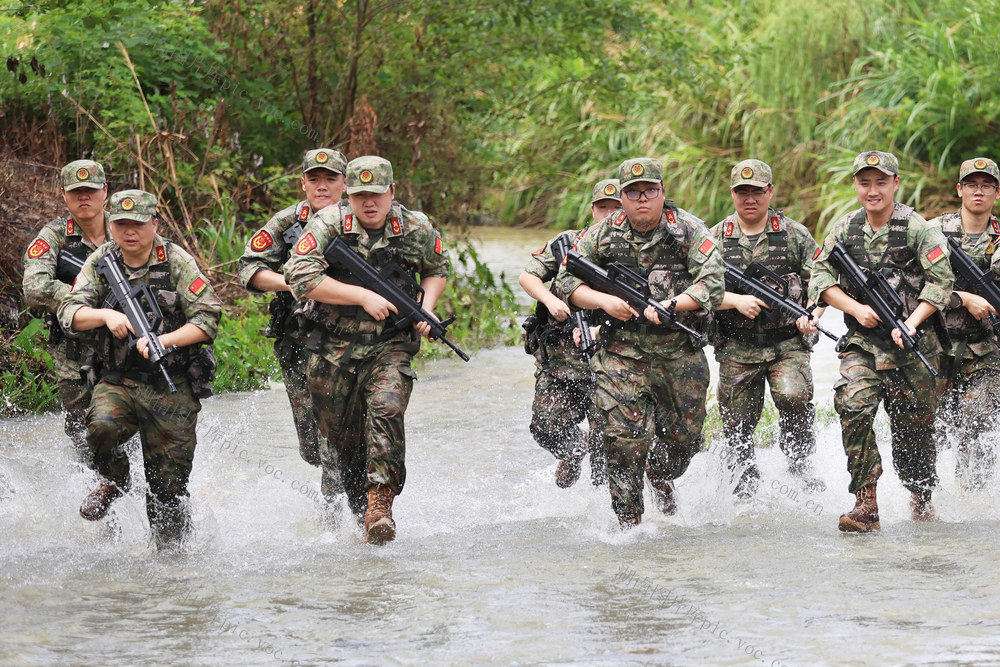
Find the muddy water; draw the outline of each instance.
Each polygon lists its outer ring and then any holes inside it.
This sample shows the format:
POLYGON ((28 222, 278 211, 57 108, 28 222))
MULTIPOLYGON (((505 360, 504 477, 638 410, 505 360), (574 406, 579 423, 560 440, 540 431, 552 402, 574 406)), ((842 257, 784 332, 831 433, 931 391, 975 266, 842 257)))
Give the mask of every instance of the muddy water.
MULTIPOLYGON (((760 451, 763 479, 756 503, 737 507, 724 484, 717 447, 698 455, 678 485, 679 514, 667 519, 650 507, 639 529, 620 534, 605 490, 582 481, 566 491, 554 487, 554 459, 532 443, 527 427, 533 382, 531 360, 516 348, 479 352, 468 365, 451 358, 423 367, 407 416, 409 481, 395 505, 399 539, 384 548, 367 547, 350 525, 331 526, 320 512, 317 471, 299 460, 288 406, 281 389, 213 398, 203 404, 191 491, 197 528, 189 554, 160 555, 150 548, 140 494, 118 501, 107 522, 87 524, 75 512, 94 480, 73 463, 56 415, 0 423, 0 664, 474 664, 543 663, 721 665, 1000 664, 1000 598, 996 482, 983 493, 962 496, 955 487, 950 450, 940 457, 939 524, 917 525, 908 520, 907 496, 891 471, 880 485, 883 531, 875 536, 845 536, 836 531, 837 516, 852 505, 837 425, 820 429, 817 461, 828 491, 809 496, 785 473, 780 451, 760 451)), ((546 235, 492 232, 479 240, 485 256, 515 281, 524 256, 546 235)), ((836 364, 831 343, 823 342, 814 357, 819 406, 829 409, 836 364)))

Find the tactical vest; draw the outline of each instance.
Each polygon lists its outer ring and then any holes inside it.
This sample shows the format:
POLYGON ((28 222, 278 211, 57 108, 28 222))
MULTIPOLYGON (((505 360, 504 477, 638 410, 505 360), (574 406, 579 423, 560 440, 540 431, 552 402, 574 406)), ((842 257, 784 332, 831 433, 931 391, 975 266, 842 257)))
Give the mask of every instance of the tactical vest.
MULTIPOLYGON (((946 310, 945 322, 951 338, 955 341, 964 341, 968 343, 980 342, 993 336, 992 328, 987 318, 981 321, 977 320, 963 306, 946 310)), ((996 216, 991 216, 989 225, 984 233, 989 235, 990 242, 983 258, 971 257, 978 267, 989 275, 993 256, 1000 241, 1000 223, 996 216)), ((952 213, 942 216, 942 229, 945 237, 952 237, 961 242, 965 235, 961 222, 961 213, 952 213)), ((973 291, 968 283, 956 271, 954 289, 962 291, 973 291)))
MULTIPOLYGON (((764 310, 754 319, 748 318, 734 308, 713 312, 718 331, 723 337, 754 345, 773 345, 796 336, 798 332, 792 317, 777 310, 764 310)), ((767 258, 762 262, 763 266, 783 278, 788 284, 788 293, 791 298, 804 307, 807 300, 800 273, 792 268, 788 255, 788 236, 786 219, 783 212, 770 210, 768 222, 764 230, 768 245, 767 258)), ((734 214, 725 220, 722 237, 722 248, 725 261, 742 270, 748 266, 734 230, 738 222, 734 214)))
MULTIPOLYGON (((92 251, 85 243, 82 230, 71 217, 66 222, 66 234, 63 242, 61 245, 59 252, 66 252, 81 260, 85 261, 92 251)), ((62 277, 58 278, 66 284, 72 284, 74 280, 67 280, 62 277)))
MULTIPOLYGON (((627 217, 623 210, 609 220, 608 262, 619 262, 647 279, 652 297, 659 301, 671 299, 682 293, 695 282, 686 262, 690 246, 679 223, 679 211, 673 200, 665 200, 664 214, 668 223, 668 233, 663 237, 658 254, 649 268, 639 267, 636 248, 627 238, 622 224, 627 217)), ((699 331, 704 331, 707 314, 702 308, 694 311, 677 312, 677 320, 699 331)), ((624 323, 610 317, 611 325, 629 330, 635 323, 624 323)))
MULTIPOLYGON (((907 205, 897 205, 889 222, 887 248, 877 265, 872 262, 864 243, 864 228, 866 213, 862 208, 849 223, 844 243, 853 259, 865 270, 882 272, 891 288, 900 296, 903 303, 903 317, 909 316, 920 303, 919 295, 924 285, 924 271, 915 252, 907 243, 908 220, 915 210, 907 205)), ((860 302, 860 297, 842 272, 839 282, 841 288, 850 296, 860 302)), ((844 318, 850 329, 863 333, 873 331, 860 326, 853 316, 845 314, 844 318)), ((930 322, 925 321, 921 328, 930 322)))

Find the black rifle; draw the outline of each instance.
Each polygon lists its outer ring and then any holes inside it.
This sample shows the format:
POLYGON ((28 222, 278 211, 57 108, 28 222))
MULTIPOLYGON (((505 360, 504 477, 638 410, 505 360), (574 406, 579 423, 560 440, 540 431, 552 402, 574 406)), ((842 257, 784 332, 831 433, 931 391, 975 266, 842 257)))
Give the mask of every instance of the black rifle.
MULTIPOLYGON (((947 240, 950 248, 950 261, 955 274, 975 293, 986 300, 996 311, 1000 314, 1000 287, 996 283, 992 274, 988 276, 985 272, 978 267, 972 259, 962 248, 961 244, 955 237, 949 236, 947 240)), ((1000 333, 1000 318, 990 312, 989 321, 995 333, 1000 333)))
POLYGON ((341 264, 366 288, 378 294, 390 302, 398 310, 398 316, 393 323, 400 331, 412 323, 426 322, 430 327, 430 335, 449 346, 464 361, 469 361, 469 356, 462 350, 447 338, 447 326, 454 322, 455 317, 440 321, 430 312, 422 308, 424 291, 416 281, 395 263, 388 264, 380 271, 374 268, 338 236, 327 247, 324 252, 324 257, 329 265, 341 264), (402 288, 392 281, 393 277, 404 279, 416 288, 419 294, 418 299, 413 299, 402 288))
POLYGON ((304 229, 302 225, 299 221, 297 221, 282 233, 283 240, 289 248, 294 248, 302 234, 304 229))
MULTIPOLYGON (((752 261, 745 271, 725 261, 726 272, 725 276, 726 290, 731 292, 754 296, 764 302, 773 310, 781 311, 796 319, 805 316, 812 318, 812 311, 815 306, 808 308, 804 307, 788 297, 788 282, 766 267, 752 261), (781 292, 759 278, 766 277, 781 286, 781 292)), ((817 324, 817 330, 836 342, 838 337, 817 324)))
POLYGON ((82 268, 86 259, 86 255, 81 257, 74 253, 65 249, 59 251, 57 258, 56 276, 58 280, 67 284, 72 284, 82 268))
MULTIPOLYGON (((923 336, 923 331, 917 331, 916 335, 911 336, 903 314, 903 303, 900 297, 892 288, 882 273, 876 270, 867 272, 857 264, 842 241, 837 241, 830 255, 830 259, 845 276, 850 284, 860 296, 860 302, 871 307, 880 320, 879 324, 871 330, 886 338, 894 345, 891 336, 892 329, 899 329, 904 349, 911 352, 918 358, 934 377, 940 375, 918 348, 919 339, 923 336)), ((848 331, 838 344, 838 351, 845 345, 852 331, 848 331)))
POLYGON ((127 317, 135 334, 129 332, 129 347, 134 348, 138 339, 144 337, 148 340, 149 362, 160 369, 171 393, 176 393, 177 390, 167 370, 166 355, 176 350, 176 345, 165 350, 155 332, 162 322, 162 312, 148 285, 144 283, 133 287, 126 278, 120 261, 115 257, 113 252, 108 252, 97 263, 97 271, 107 282, 111 290, 111 294, 105 304, 106 307, 118 307, 127 317), (142 304, 143 299, 154 317, 152 323, 148 318, 142 304))
POLYGON ((578 348, 584 361, 589 363, 593 355, 597 348, 597 343, 591 335, 589 318, 587 310, 582 309, 574 312, 572 316, 575 329, 579 328, 581 332, 580 342, 578 344, 578 348))
MULTIPOLYGON (((286 332, 286 321, 294 306, 295 299, 291 292, 283 291, 276 293, 269 305, 270 318, 264 334, 268 338, 282 338, 286 332)), ((288 248, 293 249, 297 243, 303 232, 303 227, 300 221, 296 221, 282 233, 282 238, 288 248)))
POLYGON ((613 262, 605 269, 586 259, 577 250, 569 250, 566 254, 566 268, 569 273, 580 279, 594 289, 620 298, 642 315, 645 308, 650 305, 655 309, 663 326, 671 326, 685 332, 699 345, 705 344, 705 338, 697 331, 677 320, 673 302, 668 308, 651 296, 647 280, 619 262, 613 262))

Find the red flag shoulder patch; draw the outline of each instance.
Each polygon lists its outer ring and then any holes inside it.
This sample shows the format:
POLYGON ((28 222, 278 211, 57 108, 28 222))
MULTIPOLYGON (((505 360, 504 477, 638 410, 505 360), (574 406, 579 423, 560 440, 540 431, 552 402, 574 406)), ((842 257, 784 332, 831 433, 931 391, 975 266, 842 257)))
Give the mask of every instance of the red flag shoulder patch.
POLYGON ((434 249, 436 253, 440 255, 440 253, 441 255, 443 250, 442 241, 440 237, 439 237, 435 239, 435 244, 434 249))
POLYGON ((40 238, 36 238, 36 239, 29 248, 27 252, 28 258, 35 259, 40 257, 50 250, 50 246, 47 242, 40 238))
POLYGON ((156 253, 157 261, 161 262, 166 261, 167 257, 166 254, 165 247, 161 245, 156 247, 156 253))
POLYGON ((814 261, 817 260, 822 253, 823 247, 821 246, 819 247, 818 247, 814 253, 813 258, 814 261))
POLYGON ((189 289, 195 296, 200 296, 202 292, 207 288, 207 284, 200 276, 193 281, 189 287, 189 289))
POLYGON ((926 253, 926 257, 931 264, 934 264, 939 261, 943 258, 945 253, 941 247, 938 246, 926 253))
POLYGON ((702 254, 707 256, 711 254, 715 247, 715 245, 713 241, 707 238, 698 248, 702 254))
POLYGON ((545 250, 547 247, 547 241, 542 247, 532 253, 532 256, 538 256, 542 254, 545 250))
POLYGON ((299 241, 296 247, 297 254, 304 255, 316 248, 318 244, 312 233, 305 233, 299 241))
POLYGON ((261 230, 252 238, 250 243, 251 249, 257 252, 261 252, 269 247, 273 244, 273 237, 265 230, 261 230))

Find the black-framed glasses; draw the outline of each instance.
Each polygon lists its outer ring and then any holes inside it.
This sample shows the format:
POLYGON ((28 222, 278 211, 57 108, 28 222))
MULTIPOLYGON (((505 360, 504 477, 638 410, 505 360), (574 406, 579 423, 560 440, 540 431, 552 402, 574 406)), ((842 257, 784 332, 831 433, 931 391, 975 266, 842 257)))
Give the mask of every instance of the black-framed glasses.
POLYGON ((961 185, 964 189, 970 192, 981 192, 986 195, 994 194, 997 190, 999 186, 993 184, 966 182, 962 182, 961 185))
POLYGON ((659 187, 655 187, 642 190, 632 190, 624 191, 624 195, 631 201, 638 201, 643 195, 649 200, 655 199, 658 196, 662 189, 659 187))
POLYGON ((758 187, 754 188, 738 187, 733 190, 737 197, 745 199, 751 198, 758 199, 762 198, 769 192, 769 188, 760 188, 758 187))

